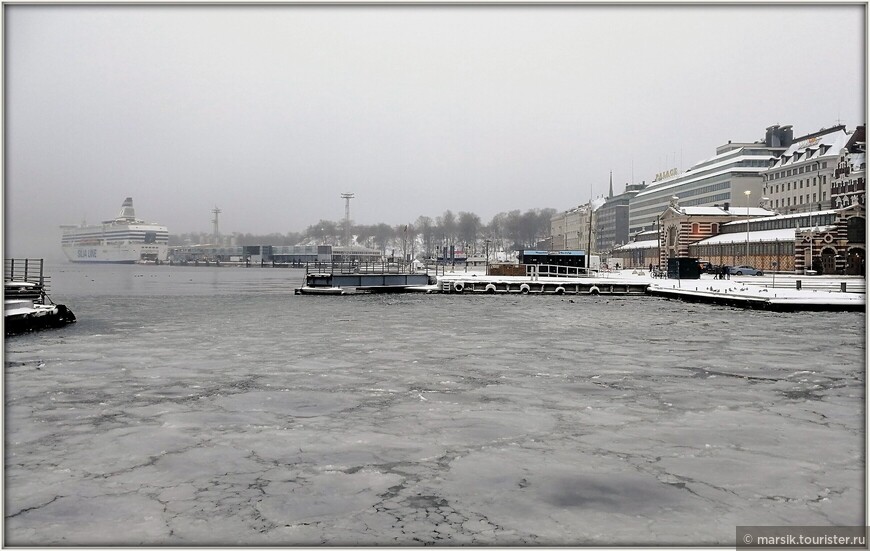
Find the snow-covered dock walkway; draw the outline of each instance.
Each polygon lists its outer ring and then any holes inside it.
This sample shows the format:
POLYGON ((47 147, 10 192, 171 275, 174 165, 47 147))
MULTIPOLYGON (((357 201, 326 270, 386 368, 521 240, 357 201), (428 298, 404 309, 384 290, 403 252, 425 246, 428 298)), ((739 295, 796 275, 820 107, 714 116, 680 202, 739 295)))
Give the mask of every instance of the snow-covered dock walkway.
POLYGON ((810 310, 858 311, 866 309, 866 279, 853 276, 805 276, 789 274, 767 274, 763 276, 731 276, 731 279, 720 280, 709 274, 703 274, 701 279, 682 280, 653 278, 646 270, 622 270, 602 274, 591 278, 534 278, 518 276, 490 276, 480 273, 448 273, 438 277, 438 284, 427 287, 430 292, 463 293, 593 294, 645 294, 683 300, 758 309, 779 310, 810 310))

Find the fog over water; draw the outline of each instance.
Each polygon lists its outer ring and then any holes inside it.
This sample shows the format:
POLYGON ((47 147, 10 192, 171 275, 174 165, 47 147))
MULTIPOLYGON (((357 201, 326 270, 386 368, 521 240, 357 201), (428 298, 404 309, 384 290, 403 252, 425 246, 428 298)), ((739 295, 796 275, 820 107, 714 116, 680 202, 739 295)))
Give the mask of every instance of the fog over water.
POLYGON ((312 297, 291 294, 302 281, 302 270, 145 266, 84 266, 65 264, 50 267, 53 300, 70 306, 80 320, 68 328, 6 339, 5 348, 5 536, 7 545, 308 545, 415 544, 543 545, 640 544, 733 545, 736 525, 861 525, 865 516, 864 457, 865 316, 861 313, 774 313, 692 304, 645 297, 394 295, 312 297))
POLYGON ((221 231, 262 235, 303 230, 321 220, 340 220, 344 214, 343 192, 355 192, 351 216, 357 224, 404 224, 448 210, 474 212, 486 223, 497 213, 538 208, 570 209, 608 192, 611 171, 616 194, 629 182, 651 182, 659 172, 689 167, 712 156, 721 144, 761 140, 768 125, 793 125, 796 138, 842 122, 850 129, 865 122, 865 4, 671 5, 268 5, 70 4, 7 4, 4 9, 4 207, 7 256, 58 257, 59 225, 112 219, 125 197, 133 197, 139 217, 167 225, 171 233, 211 232, 212 208, 221 208, 221 231))

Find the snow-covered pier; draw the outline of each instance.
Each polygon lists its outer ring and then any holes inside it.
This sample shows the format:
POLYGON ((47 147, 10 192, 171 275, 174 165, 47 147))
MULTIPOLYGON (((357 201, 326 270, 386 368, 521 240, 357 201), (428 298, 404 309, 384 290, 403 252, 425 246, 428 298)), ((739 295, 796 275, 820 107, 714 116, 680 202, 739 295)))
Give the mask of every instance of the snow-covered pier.
POLYGON ((650 295, 668 298, 746 308, 784 311, 809 310, 860 311, 866 308, 866 279, 852 276, 798 276, 790 274, 771 274, 764 276, 731 276, 731 279, 721 280, 704 273, 700 279, 666 279, 652 278, 646 270, 623 270, 603 273, 596 277, 571 278, 559 277, 490 276, 476 273, 450 273, 437 277, 437 284, 415 289, 432 292, 458 294, 472 294, 487 293, 619 295, 650 295))
POLYGON ((436 276, 419 273, 414 281, 409 274, 397 274, 395 280, 372 280, 373 274, 339 276, 335 274, 325 275, 309 274, 305 286, 296 292, 302 294, 352 294, 362 292, 419 292, 462 295, 500 294, 561 295, 600 295, 653 296, 745 308, 784 311, 810 310, 863 311, 866 307, 866 279, 854 276, 806 276, 790 274, 769 274, 762 276, 735 276, 722 280, 710 274, 702 274, 701 279, 664 279, 652 277, 647 270, 624 270, 602 272, 586 277, 522 276, 488 275, 481 271, 448 272, 436 276))
POLYGON ((784 311, 809 310, 859 311, 866 309, 866 292, 846 292, 847 282, 830 282, 828 286, 815 284, 810 288, 801 287, 795 282, 789 282, 793 286, 768 286, 768 282, 758 284, 750 282, 746 278, 729 280, 667 280, 651 283, 646 292, 651 295, 693 302, 701 302, 753 309, 784 311))
POLYGON ((648 286, 648 281, 619 277, 539 277, 517 276, 499 276, 472 274, 448 274, 438 277, 437 283, 430 289, 435 292, 468 294, 477 293, 502 294, 506 293, 529 294, 580 294, 597 295, 601 294, 614 295, 644 295, 648 286))

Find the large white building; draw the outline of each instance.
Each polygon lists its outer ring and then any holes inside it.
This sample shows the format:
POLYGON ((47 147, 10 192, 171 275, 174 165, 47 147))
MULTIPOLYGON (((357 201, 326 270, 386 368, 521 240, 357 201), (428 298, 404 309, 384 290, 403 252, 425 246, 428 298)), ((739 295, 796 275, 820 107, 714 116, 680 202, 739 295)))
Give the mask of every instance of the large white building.
POLYGON ((762 193, 770 199, 769 207, 782 214, 825 209, 831 205, 831 185, 841 152, 849 141, 852 134, 845 131, 845 126, 839 125, 797 138, 776 160, 763 176, 764 182, 762 193))
POLYGON ((716 148, 716 156, 700 162, 678 175, 676 169, 659 175, 651 185, 632 198, 629 207, 629 234, 654 229, 658 215, 676 198, 682 207, 731 205, 745 207, 758 205, 763 197, 762 189, 763 183, 762 173, 767 170, 773 160, 779 157, 791 143, 791 126, 773 126, 768 128, 764 141, 748 143, 728 143, 716 148))

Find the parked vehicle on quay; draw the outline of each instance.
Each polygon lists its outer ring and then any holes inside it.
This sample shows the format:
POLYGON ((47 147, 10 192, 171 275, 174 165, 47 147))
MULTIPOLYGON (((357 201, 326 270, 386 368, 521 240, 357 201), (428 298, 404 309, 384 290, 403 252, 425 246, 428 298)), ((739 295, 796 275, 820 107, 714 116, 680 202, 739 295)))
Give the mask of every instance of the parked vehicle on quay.
POLYGON ((733 266, 729 268, 729 274, 734 275, 740 276, 745 275, 762 276, 764 275, 762 270, 755 269, 754 267, 746 265, 739 266, 733 266))
POLYGON ((717 267, 713 265, 710 261, 704 260, 699 260, 698 265, 700 272, 705 273, 716 273, 715 270, 717 267))

